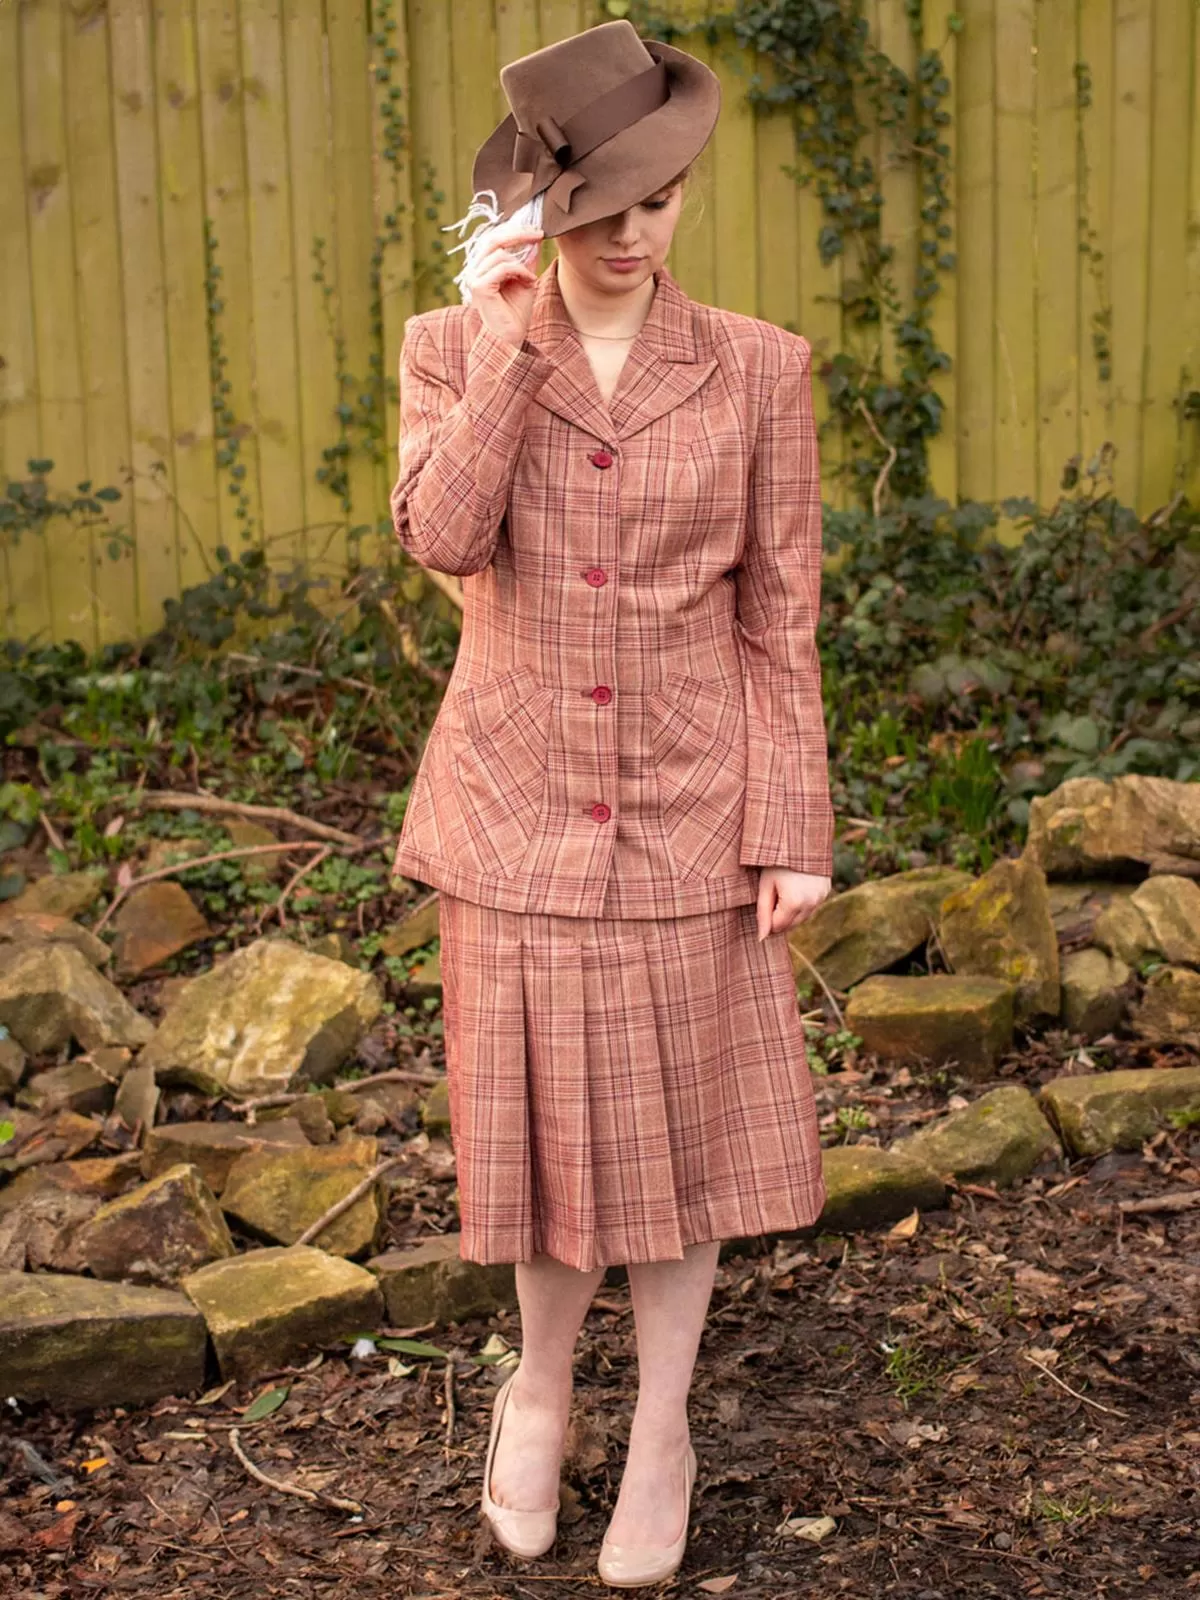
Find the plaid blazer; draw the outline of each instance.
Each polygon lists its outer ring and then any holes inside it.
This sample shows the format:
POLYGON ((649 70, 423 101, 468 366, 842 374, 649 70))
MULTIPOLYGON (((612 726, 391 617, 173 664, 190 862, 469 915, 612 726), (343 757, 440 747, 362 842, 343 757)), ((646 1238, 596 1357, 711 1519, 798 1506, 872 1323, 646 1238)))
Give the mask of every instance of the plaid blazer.
POLYGON ((556 258, 539 278, 528 337, 519 349, 489 332, 474 308, 457 304, 408 318, 400 364, 399 474, 390 496, 394 533, 419 565, 463 577, 464 613, 458 656, 411 789, 392 870, 482 905, 573 916, 672 917, 754 902, 762 865, 831 875, 833 826, 816 628, 822 575, 819 470, 807 341, 770 323, 691 300, 663 267, 648 317, 631 347, 610 405, 605 406, 560 294, 556 258))

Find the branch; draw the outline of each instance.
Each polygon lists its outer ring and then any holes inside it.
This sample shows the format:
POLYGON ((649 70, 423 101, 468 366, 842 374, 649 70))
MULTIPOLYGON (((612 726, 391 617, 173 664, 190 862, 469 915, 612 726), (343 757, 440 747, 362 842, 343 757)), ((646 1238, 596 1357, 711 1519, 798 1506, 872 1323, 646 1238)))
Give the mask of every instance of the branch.
POLYGON ((404 1158, 398 1155, 390 1157, 379 1163, 351 1190, 326 1211, 324 1215, 311 1225, 293 1242, 293 1246, 307 1245, 369 1190, 381 1175, 395 1166, 401 1164, 404 1158))
POLYGON ((125 803, 169 810, 194 810, 213 813, 234 813, 249 818, 271 820, 288 824, 315 837, 346 846, 362 847, 364 843, 358 836, 303 816, 288 808, 230 801, 216 796, 193 794, 180 794, 174 791, 145 791, 142 795, 130 797, 125 803))
POLYGON ((321 1504, 357 1515, 364 1515, 365 1509, 361 1503, 305 1488, 288 1482, 270 1477, 251 1462, 242 1449, 239 1442, 239 1429, 232 1427, 229 1434, 230 1443, 235 1455, 252 1477, 267 1486, 286 1494, 298 1497, 310 1503, 321 1504))
POLYGON ((878 520, 882 513, 882 500, 887 487, 888 478, 898 456, 898 449, 884 438, 864 400, 860 397, 856 407, 861 411, 871 432, 881 448, 887 453, 888 457, 878 476, 872 492, 873 515, 878 520))

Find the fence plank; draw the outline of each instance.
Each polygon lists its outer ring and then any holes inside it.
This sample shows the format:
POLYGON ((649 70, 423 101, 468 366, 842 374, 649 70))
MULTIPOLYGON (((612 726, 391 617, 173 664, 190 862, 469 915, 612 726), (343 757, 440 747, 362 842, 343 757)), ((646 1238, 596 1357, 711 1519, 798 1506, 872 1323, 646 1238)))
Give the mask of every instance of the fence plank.
MULTIPOLYGON (((31 174, 26 155, 23 128, 22 13, 12 6, 0 8, 0 148, 9 153, 8 181, 0 184, 0 350, 5 358, 0 368, 0 462, 10 480, 27 477, 27 461, 41 456, 34 326, 32 264, 27 199, 31 194, 31 174)), ((0 579, 4 586, 0 619, 6 638, 53 637, 48 553, 44 537, 26 531, 16 542, 0 538, 0 579)))
POLYGON ((379 409, 348 431, 346 469, 350 502, 349 531, 370 527, 358 536, 361 560, 374 564, 385 546, 391 549, 390 526, 386 517, 387 495, 390 488, 386 441, 382 437, 381 374, 371 366, 376 350, 372 300, 372 277, 375 242, 374 207, 374 153, 372 147, 372 108, 367 30, 368 0, 326 0, 333 113, 333 138, 340 164, 334 199, 337 326, 343 343, 344 370, 337 373, 340 405, 351 405, 362 418, 359 394, 370 396, 370 403, 379 409))
MULTIPOLYGON (((939 273, 938 291, 931 305, 930 327, 936 346, 950 358, 951 368, 938 376, 935 386, 943 405, 941 429, 929 444, 929 468, 934 491, 955 504, 959 494, 958 456, 959 384, 957 353, 958 269, 939 273)), ((938 131, 939 142, 945 145, 950 153, 945 159, 949 202, 941 221, 952 230, 949 239, 937 241, 939 253, 957 254, 961 247, 954 175, 957 170, 958 124, 956 98, 958 75, 958 35, 950 28, 950 19, 958 15, 958 0, 925 0, 923 11, 923 48, 939 52, 943 72, 951 88, 941 104, 952 120, 938 131)))
POLYGON ((446 251, 457 242, 455 235, 440 232, 441 227, 461 216, 465 207, 454 209, 454 197, 460 186, 453 121, 453 75, 448 0, 409 0, 411 83, 411 117, 416 155, 413 174, 416 305, 422 311, 458 298, 451 280, 461 266, 461 254, 446 258, 446 251))
POLYGON ((1183 486, 1192 505, 1200 504, 1200 18, 1193 13, 1193 36, 1190 54, 1191 94, 1187 277, 1183 349, 1188 393, 1197 395, 1197 415, 1180 423, 1184 465, 1183 486))
POLYGON ((207 536, 212 547, 219 541, 236 554, 261 546, 264 532, 258 430, 254 427, 253 260, 250 237, 245 154, 245 101, 238 9, 201 4, 196 11, 196 33, 204 173, 204 208, 210 232, 215 274, 213 294, 220 306, 208 308, 214 343, 214 381, 225 384, 221 434, 215 438, 215 466, 218 488, 214 522, 207 536))
MULTIPOLYGON (((294 262, 292 299, 295 309, 296 456, 303 499, 301 509, 304 546, 312 572, 329 575, 344 571, 348 552, 345 511, 320 475, 328 466, 327 451, 338 439, 335 337, 339 301, 348 295, 365 298, 371 293, 366 280, 345 284, 339 274, 335 196, 339 164, 331 158, 331 118, 326 87, 323 30, 319 11, 302 0, 283 0, 282 29, 287 149, 279 154, 290 204, 286 243, 294 262)), ((386 166, 381 162, 379 194, 386 193, 386 166)))
POLYGON ((1185 441, 1180 402, 1185 391, 1184 355, 1180 347, 1179 311, 1187 299, 1187 224, 1189 173, 1182 133, 1188 124, 1190 84, 1178 65, 1189 58, 1196 8, 1182 6, 1177 0, 1155 0, 1153 20, 1152 145, 1148 255, 1146 361, 1143 388, 1142 453, 1138 497, 1148 508, 1153 495, 1165 502, 1182 484, 1186 468, 1183 457, 1185 441))
MULTIPOLYGON (((55 460, 54 480, 59 489, 69 490, 87 475, 87 440, 82 407, 76 398, 85 392, 76 303, 77 289, 72 210, 72 178, 67 137, 68 106, 63 45, 64 13, 57 5, 24 8, 21 53, 26 171, 31 203, 30 237, 40 436, 48 458, 55 460)), ((56 637, 73 637, 90 647, 96 640, 95 602, 92 590, 92 537, 85 527, 65 517, 56 517, 45 528, 51 564, 50 616, 56 637)))
POLYGON ((1051 505, 1059 494, 1064 466, 1079 453, 1079 286, 1076 103, 1077 20, 1074 0, 1038 0, 1036 19, 1036 97, 1037 143, 1035 236, 1036 242, 1036 321, 1033 330, 1037 361, 1039 450, 1036 499, 1051 505))
POLYGON ((1079 12, 1079 62, 1087 77, 1086 93, 1077 108, 1077 136, 1079 152, 1079 188, 1078 229, 1080 252, 1080 396, 1081 446, 1086 460, 1092 460, 1112 436, 1112 154, 1111 131, 1113 107, 1113 0, 1085 0, 1079 12))
POLYGON ((1140 489, 1145 362, 1151 157, 1152 19, 1153 0, 1116 0, 1114 39, 1113 184, 1112 253, 1113 320, 1113 440, 1117 450, 1113 481, 1120 497, 1136 501, 1140 489))
POLYGON ((376 226, 381 238, 381 280, 383 343, 385 476, 389 490, 397 475, 399 426, 398 369, 405 320, 416 310, 412 128, 408 115, 411 98, 411 69, 406 0, 394 0, 393 4, 380 8, 375 20, 373 91, 373 138, 379 161, 375 203, 376 226), (394 59, 384 59, 384 52, 394 53, 394 59))
POLYGON ((1032 330, 1036 327, 1034 168, 1034 10, 1032 0, 1005 0, 996 13, 996 344, 997 493, 1004 496, 1033 492, 1038 481, 1037 388, 1036 351, 1032 330))
MULTIPOLYGON (((210 338, 207 300, 202 273, 196 271, 204 240, 204 194, 195 33, 189 12, 159 0, 153 13, 155 110, 161 162, 159 209, 163 241, 165 306, 169 359, 172 483, 181 503, 177 556, 182 587, 202 582, 216 566, 211 554, 218 496, 210 381, 210 338)), ((289 495, 296 476, 291 453, 294 437, 279 454, 277 470, 282 495, 289 495)), ((256 253, 253 287, 256 314, 260 296, 261 272, 272 267, 256 253)))
POLYGON ((958 323, 959 410, 958 451, 960 491, 967 499, 990 500, 996 495, 996 354, 995 341, 996 281, 995 19, 996 0, 967 0, 962 9, 965 23, 959 42, 957 95, 959 151, 956 190, 958 221, 958 323))
POLYGON ((177 557, 179 509, 175 498, 169 386, 169 353, 165 308, 166 286, 160 218, 160 168, 154 109, 154 78, 150 0, 111 0, 108 11, 114 93, 113 116, 117 163, 124 291, 125 364, 128 379, 132 440, 132 500, 136 532, 138 613, 143 630, 160 624, 164 600, 179 595, 181 576, 177 557))

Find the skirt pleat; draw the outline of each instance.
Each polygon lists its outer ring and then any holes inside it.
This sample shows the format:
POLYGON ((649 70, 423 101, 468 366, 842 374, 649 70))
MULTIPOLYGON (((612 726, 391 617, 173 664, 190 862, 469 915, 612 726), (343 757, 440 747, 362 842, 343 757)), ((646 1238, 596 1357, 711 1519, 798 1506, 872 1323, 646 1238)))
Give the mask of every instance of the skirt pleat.
POLYGON ((462 1258, 485 1263, 525 1261, 542 1252, 578 1269, 679 1258, 688 1244, 808 1226, 819 1217, 825 1198, 816 1107, 785 936, 757 940, 753 905, 663 919, 582 918, 505 911, 442 894, 440 912, 445 1038, 452 1138, 457 1166, 462 1258))

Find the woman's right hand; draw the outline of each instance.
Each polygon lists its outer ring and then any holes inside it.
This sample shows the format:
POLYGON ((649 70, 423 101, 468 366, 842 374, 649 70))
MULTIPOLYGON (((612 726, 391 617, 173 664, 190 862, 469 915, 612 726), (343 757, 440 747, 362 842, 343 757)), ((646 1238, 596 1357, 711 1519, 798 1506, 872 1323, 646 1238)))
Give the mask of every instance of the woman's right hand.
POLYGON ((492 333, 519 347, 527 336, 538 277, 529 263, 536 261, 539 247, 544 235, 542 230, 500 223, 494 230, 479 257, 469 281, 471 304, 477 309, 484 324, 492 333))

